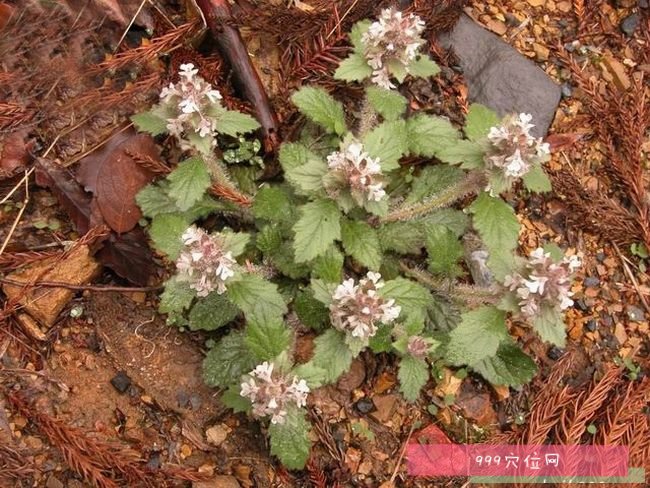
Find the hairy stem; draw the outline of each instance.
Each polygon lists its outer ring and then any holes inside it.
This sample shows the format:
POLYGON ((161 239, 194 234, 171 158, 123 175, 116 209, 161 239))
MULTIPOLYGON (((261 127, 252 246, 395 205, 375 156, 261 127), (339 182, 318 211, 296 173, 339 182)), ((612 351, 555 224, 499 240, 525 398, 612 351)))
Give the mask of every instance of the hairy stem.
POLYGON ((380 219, 380 223, 386 223, 398 221, 409 221, 426 215, 437 209, 448 207, 461 198, 468 195, 476 193, 482 190, 485 185, 485 177, 483 173, 478 171, 467 174, 465 178, 458 182, 449 186, 436 194, 420 202, 403 206, 391 211, 384 217, 380 219))
POLYGON ((378 124, 378 116, 371 104, 368 98, 367 94, 365 94, 361 106, 359 116, 359 122, 357 128, 356 135, 360 140, 378 124))

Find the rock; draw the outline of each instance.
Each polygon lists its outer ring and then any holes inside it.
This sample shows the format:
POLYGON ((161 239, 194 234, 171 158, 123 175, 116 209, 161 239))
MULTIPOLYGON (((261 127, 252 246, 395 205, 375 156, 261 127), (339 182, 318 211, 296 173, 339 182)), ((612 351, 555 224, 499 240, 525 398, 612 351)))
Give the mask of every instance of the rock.
POLYGON ((215 446, 219 446, 225 441, 229 434, 232 430, 227 425, 223 424, 219 424, 211 427, 206 430, 206 438, 209 443, 215 446))
POLYGON ((568 98, 572 96, 573 94, 573 88, 570 83, 566 82, 562 84, 561 89, 561 94, 563 98, 568 98))
POLYGON ((536 55, 537 59, 544 61, 545 61, 549 59, 550 51, 547 47, 543 45, 538 43, 534 43, 533 48, 534 51, 536 55))
POLYGON ((64 484, 57 478, 53 475, 50 475, 47 480, 45 486, 45 488, 64 488, 64 484))
POLYGON ((477 393, 473 388, 468 389, 463 389, 456 400, 456 405, 461 409, 463 416, 476 422, 479 426, 486 427, 497 423, 497 417, 492 405, 489 393, 477 393))
POLYGON ((583 282, 584 286, 589 287, 594 287, 599 286, 600 282, 600 280, 598 277, 594 277, 590 276, 590 277, 585 278, 583 282))
POLYGON ((629 37, 633 37, 634 33, 638 27, 640 22, 640 15, 637 11, 628 16, 623 19, 619 26, 622 32, 629 37))
POLYGON ((650 8, 650 1, 648 0, 639 0, 638 2, 638 6, 643 9, 647 9, 650 8))
POLYGON ((632 305, 628 305, 626 310, 628 317, 631 321, 638 322, 643 322, 645 318, 645 314, 643 310, 636 306, 632 305))
POLYGON ((374 397, 373 400, 376 410, 376 411, 370 414, 376 420, 381 423, 385 423, 390 420, 392 416, 397 402, 398 396, 394 394, 390 394, 386 395, 382 395, 374 397))
MULTIPOLYGON (((33 281, 41 281, 60 282, 72 285, 80 285, 87 284, 99 273, 101 266, 91 257, 88 246, 83 245, 75 248, 63 258, 55 257, 40 261, 23 269, 10 274, 7 278, 22 283, 27 284, 33 281)), ((67 288, 41 287, 28 287, 26 291, 22 285, 15 285, 4 283, 3 290, 9 300, 18 299, 23 306, 25 311, 41 324, 48 327, 52 326, 60 313, 73 297, 76 292, 67 288)))
POLYGON ((546 4, 546 0, 527 0, 528 4, 532 6, 533 7, 538 7, 543 6, 546 4))
POLYGON ((47 341, 47 336, 41 329, 38 323, 29 315, 24 313, 22 314, 18 314, 16 318, 21 327, 23 331, 33 339, 43 342, 47 341))
POLYGON ((491 31, 500 36, 504 35, 507 31, 507 25, 500 21, 495 19, 490 18, 485 21, 485 26, 491 31))
POLYGON ((585 326, 588 331, 590 332, 594 332, 596 331, 598 327, 598 323, 594 320, 592 319, 587 322, 585 326))
POLYGON ((132 379, 123 371, 119 371, 110 381, 114 388, 121 393, 125 393, 131 385, 132 379))
POLYGON ((557 347, 557 346, 553 346, 548 350, 547 355, 551 360, 557 360, 564 354, 564 350, 557 347))
POLYGON ((453 30, 438 37, 443 47, 452 49, 458 58, 468 84, 470 101, 484 104, 501 114, 526 112, 532 114, 535 125, 531 132, 539 138, 545 135, 553 119, 561 94, 561 89, 546 73, 498 37, 479 26, 468 16, 462 15, 453 30))
POLYGON ((208 481, 192 482, 192 488, 241 488, 241 486, 237 480, 234 476, 227 476, 223 475, 221 476, 217 476, 208 481))
POLYGON ((365 398, 363 398, 359 400, 359 401, 355 403, 355 407, 358 412, 362 414, 367 414, 374 410, 375 408, 374 404, 371 399, 365 398))

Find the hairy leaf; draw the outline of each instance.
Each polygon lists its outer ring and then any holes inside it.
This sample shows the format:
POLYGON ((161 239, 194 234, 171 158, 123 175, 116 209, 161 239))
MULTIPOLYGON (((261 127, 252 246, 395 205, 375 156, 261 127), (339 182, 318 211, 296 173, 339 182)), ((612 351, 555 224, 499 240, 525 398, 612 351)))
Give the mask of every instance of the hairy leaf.
POLYGON ((240 382, 242 375, 246 374, 252 370, 256 365, 256 361, 246 345, 243 333, 238 331, 234 331, 221 339, 207 354, 203 362, 203 377, 206 384, 210 386, 223 388, 235 383, 240 382))
POLYGON ((523 182, 525 186, 529 191, 541 193, 544 192, 549 192, 552 190, 551 181, 541 165, 534 165, 522 178, 523 182))
POLYGON ((402 254, 419 254, 424 246, 424 234, 420 225, 416 222, 398 222, 388 223, 381 226, 378 232, 380 245, 383 250, 390 250, 402 254))
POLYGON ((474 141, 482 139, 486 137, 492 127, 499 125, 500 120, 497 114, 486 106, 474 103, 476 104, 471 104, 467 116, 464 131, 466 135, 470 140, 474 141))
POLYGON ((443 165, 437 165, 435 166, 428 166, 424 168, 417 177, 415 177, 412 184, 411 191, 405 200, 406 203, 412 203, 419 202, 430 196, 431 196, 458 182, 464 176, 464 172, 460 169, 456 167, 443 165))
POLYGON ((514 344, 502 344, 498 349, 496 355, 484 359, 471 365, 472 369, 478 373, 491 383, 496 385, 519 386, 529 382, 534 376, 537 369, 534 361, 514 344))
POLYGON ((273 222, 280 222, 287 221, 294 213, 290 199, 286 192, 282 188, 275 186, 264 186, 257 192, 253 205, 253 211, 255 218, 267 220, 273 222))
POLYGON ((417 358, 408 355, 401 358, 399 365, 398 377, 400 385, 400 391, 408 402, 414 402, 419 398, 421 390, 427 382, 429 377, 429 369, 425 360, 417 358))
POLYGON ((409 74, 415 77, 427 78, 428 77, 437 75, 440 71, 439 67, 432 59, 427 56, 423 55, 418 59, 410 63, 408 69, 409 74))
POLYGON ((345 133, 347 129, 344 116, 343 105, 332 97, 322 88, 308 87, 303 87, 291 97, 293 102, 305 116, 328 131, 341 135, 345 133))
POLYGON ((233 384, 219 397, 219 401, 225 406, 231 409, 236 413, 243 412, 248 413, 252 406, 249 399, 241 396, 240 392, 241 388, 239 384, 233 384))
POLYGON ((168 194, 168 185, 163 186, 160 184, 150 184, 142 189, 136 196, 136 200, 144 216, 152 218, 160 214, 177 212, 179 210, 175 202, 168 194))
POLYGON ((258 362, 269 361, 273 359, 283 352, 288 350, 291 344, 293 336, 291 331, 280 318, 263 322, 254 321, 249 321, 245 329, 245 343, 258 362))
POLYGON ((162 313, 166 313, 181 312, 188 308, 191 304, 196 292, 189 287, 189 283, 180 279, 177 277, 173 277, 166 281, 164 290, 160 297, 159 310, 162 313))
POLYGON ((431 226, 426 229, 426 247, 428 255, 428 260, 429 270, 435 274, 441 274, 452 278, 457 276, 463 272, 457 263, 464 257, 464 249, 458 238, 452 231, 445 227, 433 227, 431 226))
POLYGON ((449 363, 457 366, 475 364, 484 359, 495 355, 501 343, 509 339, 508 331, 505 324, 505 313, 491 306, 483 306, 474 310, 464 313, 460 324, 450 332, 446 352, 446 358, 449 363))
POLYGON ((293 304, 293 308, 301 322, 308 327, 315 329, 320 329, 328 323, 329 317, 329 311, 323 303, 315 298, 313 292, 307 289, 298 293, 293 304))
POLYGON ((229 135, 233 137, 256 130, 260 126, 256 119, 247 114, 236 111, 227 110, 220 114, 218 118, 217 128, 218 132, 229 135))
POLYGON ((323 178, 328 171, 327 164, 323 161, 319 159, 310 159, 307 163, 293 168, 289 170, 285 171, 285 177, 300 194, 309 195, 322 190, 323 186, 323 178))
POLYGON ((313 260, 312 265, 312 275, 316 278, 318 278, 330 283, 340 283, 342 279, 344 257, 340 251, 334 246, 330 246, 326 252, 313 260))
POLYGON ((430 293, 427 289, 413 281, 403 278, 398 278, 385 282, 385 286, 379 290, 379 294, 386 299, 394 299, 397 304, 402 307, 400 318, 407 316, 413 319, 424 318, 427 307, 429 307, 433 299, 430 293))
POLYGON ((250 274, 243 274, 241 277, 229 283, 227 292, 228 298, 242 310, 247 320, 263 323, 280 319, 286 313, 287 309, 286 305, 282 296, 278 291, 276 285, 258 276, 250 274))
POLYGON ((453 144, 442 148, 436 151, 436 157, 443 162, 451 164, 460 164, 460 167, 466 169, 475 169, 484 167, 484 161, 485 151, 484 147, 476 142, 462 139, 453 144))
POLYGON ((543 340, 560 347, 564 347, 566 340, 566 327, 563 314, 559 311, 552 307, 546 306, 542 306, 540 310, 540 314, 534 318, 533 322, 534 328, 543 340))
POLYGON ((381 255, 379 239, 377 235, 377 231, 365 222, 343 219, 341 227, 341 237, 343 246, 347 254, 351 255, 354 259, 371 270, 375 271, 379 270, 381 263, 381 255))
POLYGON ((187 210, 200 200, 210 185, 211 179, 205 164, 202 159, 195 157, 180 163, 176 169, 168 175, 167 179, 170 183, 169 190, 169 194, 175 201, 180 210, 187 210))
POLYGON ((374 109, 378 113, 386 120, 390 121, 398 119, 405 112, 407 104, 407 100, 397 92, 392 90, 388 90, 375 86, 369 86, 366 90, 366 94, 370 103, 374 109))
POLYGON ((146 132, 153 136, 156 136, 168 132, 166 120, 150 112, 143 112, 143 113, 132 115, 131 120, 139 131, 146 132))
POLYGON ((154 243, 156 249, 166 254, 170 260, 177 260, 183 245, 181 237, 189 225, 185 217, 178 214, 162 214, 157 216, 153 219, 149 230, 150 236, 154 243))
POLYGON ((335 79, 351 82, 352 81, 361 81, 371 76, 372 74, 372 69, 368 64, 362 53, 352 52, 349 56, 341 61, 334 74, 335 79))
POLYGON ((371 157, 378 158, 382 171, 387 172, 399 168, 399 159, 406 154, 408 146, 408 136, 406 128, 406 123, 402 120, 384 122, 364 136, 363 143, 365 149, 371 157))
POLYGON ((420 114, 407 120, 407 133, 408 149, 411 154, 429 157, 432 157, 445 148, 452 145, 456 144, 460 137, 459 133, 451 124, 448 120, 441 117, 420 114))
POLYGON ((207 297, 202 298, 192 307, 189 317, 189 326, 191 330, 202 330, 211 331, 223 327, 232 321, 239 315, 240 311, 234 304, 227 299, 225 295, 220 295, 215 292, 211 292, 207 297))
POLYGON ((225 250, 231 252, 234 257, 237 257, 244 253, 245 249, 249 242, 251 237, 249 233, 243 232, 234 232, 227 230, 225 230, 220 233, 223 240, 223 246, 225 250))
POLYGON ((317 200, 304 205, 301 210, 301 215, 293 228, 295 235, 294 245, 296 262, 301 263, 309 261, 322 254, 327 250, 334 241, 340 239, 340 212, 336 203, 330 200, 317 200))
POLYGON ((284 423, 272 424, 269 427, 271 454, 277 457, 286 468, 291 469, 303 469, 309 457, 309 453, 311 445, 309 438, 310 425, 306 420, 304 410, 293 408, 288 410, 284 423))
POLYGON ((304 165, 309 161, 320 159, 304 145, 299 143, 285 143, 280 147, 279 156, 279 161, 284 171, 288 172, 297 167, 304 165))
POLYGON ((325 371, 325 376, 324 380, 325 384, 332 383, 336 381, 344 372, 348 371, 352 362, 353 355, 349 348, 345 342, 345 338, 343 334, 333 329, 330 329, 315 339, 314 344, 314 354, 310 362, 314 366, 321 368, 325 371))

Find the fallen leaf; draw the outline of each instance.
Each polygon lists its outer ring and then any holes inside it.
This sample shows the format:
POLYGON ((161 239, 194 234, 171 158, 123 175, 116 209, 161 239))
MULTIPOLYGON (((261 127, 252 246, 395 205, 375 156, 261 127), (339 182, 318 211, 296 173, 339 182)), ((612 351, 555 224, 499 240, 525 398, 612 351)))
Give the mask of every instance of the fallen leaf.
POLYGON ((545 142, 549 144, 552 152, 562 149, 566 149, 574 144, 578 141, 582 139, 583 135, 578 133, 565 133, 563 134, 551 134, 545 138, 545 142))
POLYGON ((370 414, 376 420, 382 424, 387 422, 391 417, 395 408, 397 402, 398 396, 394 394, 389 394, 373 397, 373 403, 375 404, 376 410, 370 414))
POLYGON ((34 148, 35 141, 28 139, 28 135, 26 130, 20 130, 8 134, 0 139, 0 178, 12 176, 25 167, 31 161, 30 151, 34 148))
POLYGON ((103 246, 96 255, 97 259, 105 266, 109 268, 121 277, 138 286, 146 286, 157 269, 154 261, 154 257, 148 244, 147 238, 142 229, 138 227, 124 234, 111 234, 109 239, 105 241, 103 246))
POLYGON ((463 416, 476 422, 479 426, 484 427, 496 424, 497 420, 496 413, 492 406, 490 395, 486 393, 478 393, 466 382, 459 395, 457 396, 455 404, 461 409, 463 416))

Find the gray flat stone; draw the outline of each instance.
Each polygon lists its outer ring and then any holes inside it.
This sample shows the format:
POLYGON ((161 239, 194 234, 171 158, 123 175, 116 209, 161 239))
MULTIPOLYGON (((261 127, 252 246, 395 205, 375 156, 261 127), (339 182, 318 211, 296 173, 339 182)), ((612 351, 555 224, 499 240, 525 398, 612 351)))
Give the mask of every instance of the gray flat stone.
POLYGON ((468 84, 469 96, 470 101, 486 105, 501 114, 524 112, 532 114, 535 127, 531 132, 538 137, 544 136, 551 124, 561 96, 561 88, 540 68, 498 37, 480 26, 464 13, 452 31, 439 36, 439 40, 443 47, 452 49, 458 58, 468 84))

